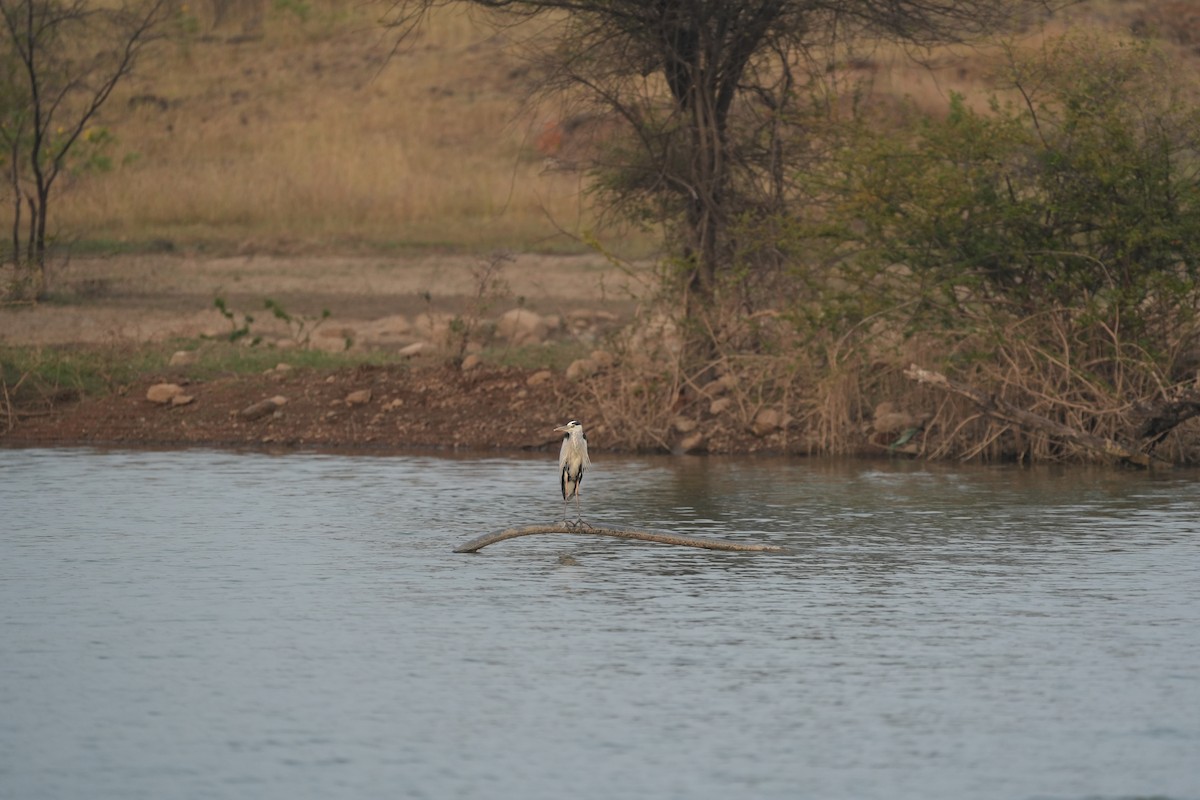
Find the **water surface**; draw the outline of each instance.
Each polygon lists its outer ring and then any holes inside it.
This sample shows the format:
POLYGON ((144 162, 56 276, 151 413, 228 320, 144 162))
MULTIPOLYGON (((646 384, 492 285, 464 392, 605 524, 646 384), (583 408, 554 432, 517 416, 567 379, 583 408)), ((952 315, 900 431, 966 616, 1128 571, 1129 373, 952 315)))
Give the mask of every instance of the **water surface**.
POLYGON ((505 541, 473 555, 453 554, 453 547, 487 530, 562 516, 552 457, 469 459, 184 451, 0 450, 0 796, 17 798, 326 797, 477 798, 1200 798, 1200 484, 1199 476, 1077 469, 945 468, 907 463, 598 458, 585 483, 585 518, 785 545, 789 553, 725 553, 585 537, 541 536, 505 541))

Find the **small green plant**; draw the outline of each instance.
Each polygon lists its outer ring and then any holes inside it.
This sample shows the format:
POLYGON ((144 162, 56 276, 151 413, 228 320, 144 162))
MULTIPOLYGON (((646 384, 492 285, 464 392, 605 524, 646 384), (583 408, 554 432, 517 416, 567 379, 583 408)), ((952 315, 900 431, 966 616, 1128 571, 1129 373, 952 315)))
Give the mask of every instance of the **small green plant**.
MULTIPOLYGON (((231 330, 223 337, 231 342, 236 342, 251 335, 250 325, 254 322, 254 317, 249 314, 241 314, 238 320, 239 315, 228 307, 226 300, 218 295, 214 300, 214 305, 225 319, 229 322, 231 330)), ((251 347, 261 342, 261 336, 254 336, 250 341, 251 347)))
MULTIPOLYGON (((307 347, 310 343, 313 333, 332 315, 329 309, 322 309, 321 313, 317 319, 301 315, 289 313, 278 301, 268 298, 264 300, 264 307, 271 312, 275 318, 283 322, 288 326, 291 337, 299 346, 307 347)), ((345 343, 345 349, 349 349, 353 344, 353 340, 346 336, 345 343)))
MULTIPOLYGON (((278 301, 271 298, 264 298, 264 308, 271 312, 272 316, 286 325, 291 339, 299 346, 307 348, 315 331, 332 315, 329 309, 323 309, 318 317, 314 318, 304 315, 291 313, 278 301)), ((256 346, 263 341, 263 337, 253 333, 251 327, 255 320, 254 315, 233 311, 223 297, 217 296, 214 300, 214 305, 230 325, 230 331, 221 338, 234 342, 251 337, 247 340, 251 346, 256 346)), ((347 336, 344 349, 349 350, 354 341, 347 336)))
MULTIPOLYGON (((480 335, 484 328, 484 317, 500 300, 511 296, 510 288, 502 274, 504 265, 512 260, 512 255, 505 251, 497 251, 473 270, 475 293, 460 312, 454 315, 448 322, 448 340, 454 364, 462 364, 472 339, 486 339, 491 337, 480 335)), ((417 294, 425 303, 429 314, 433 314, 434 300, 431 291, 423 290, 417 294)), ((517 297, 518 305, 524 306, 524 297, 517 297)))
POLYGON ((485 262, 473 270, 476 293, 462 313, 455 316, 450 323, 450 331, 454 338, 454 359, 456 364, 462 363, 472 336, 478 333, 484 315, 501 299, 509 295, 510 289, 502 274, 504 265, 512 260, 512 254, 498 250, 485 262))
POLYGON ((203 29, 199 17, 190 11, 188 5, 182 5, 169 20, 181 42, 186 42, 189 38, 199 36, 203 29))
POLYGON ((291 14, 302 22, 307 21, 310 17, 312 12, 312 8, 311 4, 302 0, 274 0, 273 5, 273 9, 277 12, 284 14, 291 14))

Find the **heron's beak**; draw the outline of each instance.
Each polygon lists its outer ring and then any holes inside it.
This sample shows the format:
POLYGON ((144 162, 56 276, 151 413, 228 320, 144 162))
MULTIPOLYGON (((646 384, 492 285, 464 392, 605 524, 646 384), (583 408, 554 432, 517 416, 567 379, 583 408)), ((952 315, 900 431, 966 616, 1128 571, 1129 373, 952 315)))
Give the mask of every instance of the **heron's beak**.
POLYGON ((553 430, 556 432, 566 432, 567 430, 567 426, 565 425, 560 425, 553 430))

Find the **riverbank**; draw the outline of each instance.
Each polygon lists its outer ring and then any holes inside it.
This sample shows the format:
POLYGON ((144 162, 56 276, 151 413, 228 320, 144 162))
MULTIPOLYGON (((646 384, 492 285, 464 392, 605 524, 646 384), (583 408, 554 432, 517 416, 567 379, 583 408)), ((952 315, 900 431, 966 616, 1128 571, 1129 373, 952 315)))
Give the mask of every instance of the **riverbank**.
MULTIPOLYGON (((416 449, 519 451, 551 447, 558 439, 552 428, 573 417, 585 422, 595 451, 629 450, 607 424, 593 380, 580 377, 601 366, 588 360, 635 312, 644 277, 636 268, 618 267, 597 256, 518 255, 500 263, 469 256, 434 254, 414 256, 300 256, 160 254, 74 260, 54 270, 51 303, 0 308, 0 345, 36 354, 71 352, 74 360, 37 385, 29 367, 6 363, 0 406, 0 444, 11 446, 197 446, 416 449), (455 357, 455 336, 469 326, 465 363, 455 357), (268 299, 287 312, 288 320, 263 307, 268 299), (86 370, 99 376, 89 386, 81 376, 86 370), (214 307, 215 297, 223 300, 227 314, 214 307)), ((714 453, 803 452, 804 448, 784 426, 756 432, 738 414, 705 412, 690 426, 681 424, 659 449, 714 453)))
MULTIPOLYGON (((168 382, 167 375, 148 375, 114 393, 80 398, 69 395, 42 407, 17 410, 11 429, 0 428, 0 446, 244 447, 508 452, 554 450, 560 437, 552 428, 573 417, 585 422, 593 452, 623 451, 589 393, 563 374, 549 369, 479 366, 467 370, 431 361, 419 364, 365 365, 328 370, 283 366, 258 375, 225 376, 209 380, 168 382), (152 386, 176 397, 152 400, 152 386)), ((802 452, 782 429, 759 437, 728 418, 714 417, 704 421, 701 452, 734 454, 802 452)))
MULTIPOLYGON (((613 264, 599 256, 520 255, 500 260, 457 255, 323 256, 158 254, 75 260, 54 270, 51 299, 38 305, 0 305, 0 446, 251 447, 512 452, 555 448, 554 427, 573 417, 585 422, 593 451, 808 455, 812 453, 957 457, 950 437, 961 436, 980 460, 1032 460, 1033 442, 1046 449, 1087 427, 1056 428, 1042 417, 980 414, 978 401, 917 383, 901 373, 909 362, 875 363, 856 382, 804 384, 794 375, 792 402, 763 392, 766 373, 731 369, 702 384, 662 366, 679 339, 669 320, 638 311, 649 268, 613 264), (636 337, 626 335, 635 317, 644 323, 636 337)), ((1181 423, 1155 454, 1178 464, 1194 463, 1195 419, 1181 423)), ((1061 460, 1108 459, 1115 450, 1090 446, 1051 455, 1061 460)), ((1182 421, 1172 405, 1142 413, 1173 426, 1182 421)))

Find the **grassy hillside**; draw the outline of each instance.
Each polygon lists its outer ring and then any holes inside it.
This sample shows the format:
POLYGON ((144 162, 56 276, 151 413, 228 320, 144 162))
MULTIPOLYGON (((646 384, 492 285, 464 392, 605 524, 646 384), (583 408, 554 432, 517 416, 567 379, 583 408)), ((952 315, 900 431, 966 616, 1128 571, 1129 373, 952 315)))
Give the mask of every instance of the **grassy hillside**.
MULTIPOLYGON (((78 176, 57 205, 57 229, 73 238, 111 243, 157 241, 285 249, 291 244, 340 247, 364 241, 375 247, 505 247, 545 250, 578 248, 557 229, 579 232, 593 224, 579 198, 579 175, 547 170, 535 145, 542 118, 522 103, 524 70, 508 50, 512 43, 475 16, 453 11, 435 14, 419 38, 397 46, 396 35, 379 27, 366 8, 346 3, 343 11, 267 11, 253 35, 243 35, 236 22, 162 46, 107 104, 101 122, 117 137, 111 172, 78 176)), ((210 24, 199 18, 193 24, 203 30, 210 24)))
MULTIPOLYGON (((158 49, 109 101, 100 120, 116 136, 112 171, 76 176, 59 196, 51 224, 61 237, 93 246, 142 248, 152 243, 231 249, 447 248, 471 251, 496 247, 546 251, 582 249, 570 236, 593 228, 596 220, 580 196, 581 174, 549 168, 538 136, 558 119, 554 110, 525 102, 528 87, 519 38, 536 34, 493 27, 481 13, 444 9, 431 18, 419 38, 397 45, 396 35, 376 24, 386 8, 345 1, 306 5, 295 2, 255 3, 210 2, 184 14, 181 38, 158 49)), ((1187 14, 1190 3, 1096 0, 1044 23, 1033 37, 1074 25, 1093 24, 1116 30, 1166 30, 1181 49, 1200 28, 1187 14)), ((929 104, 942 103, 950 90, 979 88, 987 56, 942 58, 942 69, 927 72, 896 55, 877 54, 868 65, 879 91, 912 96, 929 104)), ((650 238, 609 230, 605 242, 647 250, 650 238)))

